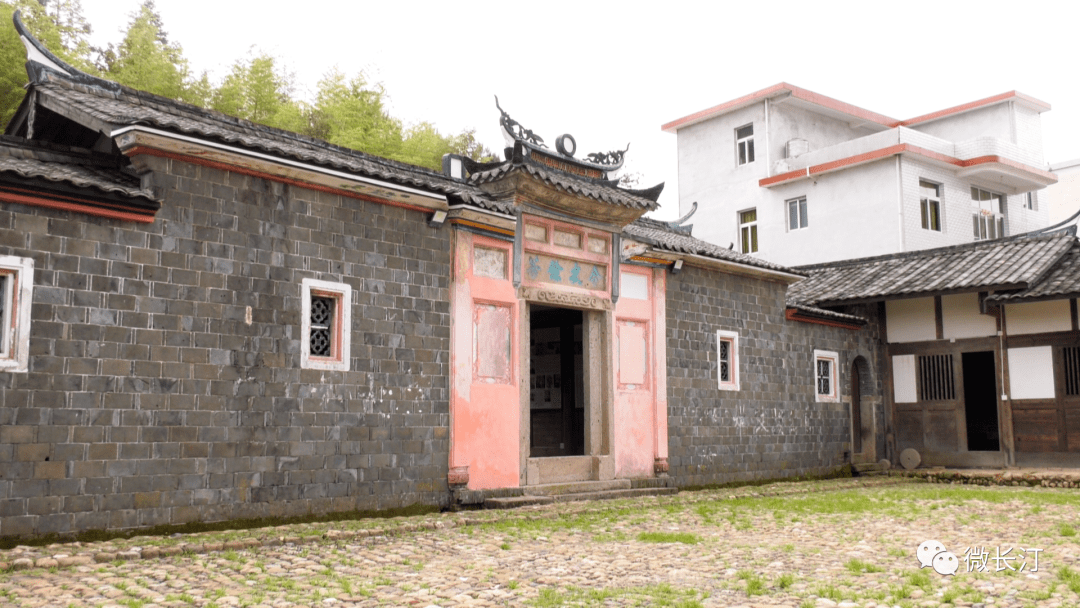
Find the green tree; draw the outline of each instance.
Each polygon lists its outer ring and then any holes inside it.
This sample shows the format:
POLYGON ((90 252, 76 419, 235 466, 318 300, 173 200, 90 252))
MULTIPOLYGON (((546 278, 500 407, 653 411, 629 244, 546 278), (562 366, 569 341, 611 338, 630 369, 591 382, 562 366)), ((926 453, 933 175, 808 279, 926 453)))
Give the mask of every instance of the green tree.
POLYGON ((24 95, 23 87, 27 82, 25 48, 12 24, 13 14, 18 10, 23 22, 35 37, 60 58, 75 67, 91 73, 95 72, 91 59, 92 49, 88 41, 90 27, 82 15, 80 0, 52 0, 48 3, 37 0, 0 0, 0 123, 6 125, 13 116, 24 95))
POLYGON ((384 104, 385 92, 381 85, 370 85, 362 73, 349 80, 335 68, 319 82, 315 102, 309 117, 309 132, 313 136, 338 145, 389 158, 397 158, 401 151, 403 138, 402 124, 387 113, 384 104))
POLYGON ((292 98, 294 76, 278 68, 274 58, 265 53, 252 53, 248 60, 239 60, 233 64, 231 71, 210 98, 211 107, 226 114, 274 127, 296 132, 305 132, 309 130, 309 124, 303 106, 292 98))
POLYGON ((127 86, 159 95, 192 103, 206 102, 199 98, 199 90, 193 90, 194 81, 191 77, 187 61, 184 57, 180 45, 169 41, 160 16, 157 12, 153 0, 144 0, 137 11, 133 13, 121 43, 115 47, 111 45, 101 53, 102 70, 106 77, 127 86))

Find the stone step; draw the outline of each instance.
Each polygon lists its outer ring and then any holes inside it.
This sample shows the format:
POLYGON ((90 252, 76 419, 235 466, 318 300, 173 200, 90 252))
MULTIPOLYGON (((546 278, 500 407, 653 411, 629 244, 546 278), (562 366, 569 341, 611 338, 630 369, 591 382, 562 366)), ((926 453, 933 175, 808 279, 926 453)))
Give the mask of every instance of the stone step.
POLYGON ((631 479, 632 487, 633 489, 644 488, 655 488, 674 487, 674 479, 670 477, 657 477, 653 478, 645 478, 631 479))
POLYGON ((567 482, 527 486, 523 488, 525 494, 536 496, 552 496, 579 493, 631 489, 633 483, 628 479, 616 479, 614 480, 567 482))
POLYGON ((886 464, 880 462, 876 463, 855 464, 851 466, 854 473, 863 474, 874 472, 883 472, 888 471, 891 467, 886 464))
POLYGON ((485 499, 482 506, 486 509, 508 509, 528 506, 550 504, 554 502, 554 498, 550 496, 536 496, 525 495, 521 496, 491 498, 485 499))
POLYGON ((628 498, 647 496, 673 495, 678 493, 678 488, 659 487, 654 488, 644 488, 611 490, 565 494, 556 495, 552 497, 557 502, 565 502, 591 500, 600 500, 628 498))

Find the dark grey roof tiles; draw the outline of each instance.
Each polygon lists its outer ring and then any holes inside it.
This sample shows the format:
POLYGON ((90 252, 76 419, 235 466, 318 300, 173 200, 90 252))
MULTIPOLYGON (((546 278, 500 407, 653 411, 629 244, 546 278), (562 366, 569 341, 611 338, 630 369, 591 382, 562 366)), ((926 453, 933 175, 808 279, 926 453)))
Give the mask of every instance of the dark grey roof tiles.
POLYGON ((655 210, 660 206, 656 202, 627 190, 597 183, 589 179, 570 175, 554 169, 547 169, 528 161, 518 164, 509 161, 495 168, 475 173, 469 176, 469 183, 480 184, 496 181, 516 171, 526 171, 531 175, 561 190, 615 205, 633 209, 655 210))
POLYGON ((36 178, 83 188, 92 188, 108 193, 154 201, 152 193, 142 189, 139 178, 122 172, 114 163, 101 161, 93 155, 62 150, 55 146, 45 146, 5 136, 0 139, 0 173, 14 174, 24 178, 36 178))
POLYGON ((786 305, 788 307, 812 316, 832 319, 837 321, 862 325, 866 324, 867 320, 862 317, 806 305, 795 302, 789 300, 786 305))
POLYGON ((474 203, 487 197, 474 186, 454 180, 431 170, 370 155, 285 131, 235 118, 180 102, 125 88, 118 92, 71 82, 50 74, 48 81, 35 85, 35 90, 51 101, 74 109, 115 128, 136 125, 150 126, 177 133, 198 135, 245 148, 269 153, 453 196, 465 202, 474 203))
POLYGON ((1010 293, 996 293, 987 297, 988 301, 1005 303, 1012 302, 1041 300, 1080 296, 1080 241, 1072 247, 1046 275, 1042 280, 1027 289, 1010 293))
POLYGON ((867 301, 945 292, 1016 289, 1024 289, 1041 279, 1072 246, 1075 239, 1067 234, 1033 238, 1013 238, 795 268, 808 273, 810 277, 791 286, 788 299, 808 305, 840 304, 849 301, 867 301))
POLYGON ((796 270, 750 256, 706 242, 679 231, 674 230, 664 222, 642 217, 624 228, 623 234, 629 238, 635 239, 663 250, 679 253, 698 255, 796 275, 806 274, 796 270))

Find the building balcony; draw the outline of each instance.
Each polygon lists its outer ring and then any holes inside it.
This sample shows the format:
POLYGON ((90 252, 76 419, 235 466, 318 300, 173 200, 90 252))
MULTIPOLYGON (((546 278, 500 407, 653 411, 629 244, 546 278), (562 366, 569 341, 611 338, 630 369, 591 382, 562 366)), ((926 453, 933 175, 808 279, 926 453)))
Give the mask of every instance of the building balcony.
POLYGON ((897 127, 888 130, 777 161, 773 167, 772 175, 759 181, 761 187, 770 187, 845 169, 896 155, 909 156, 950 169, 960 176, 999 184, 1010 195, 1046 187, 1057 182, 1056 176, 1045 168, 1041 155, 1010 142, 992 137, 982 137, 955 143, 905 127, 897 127))

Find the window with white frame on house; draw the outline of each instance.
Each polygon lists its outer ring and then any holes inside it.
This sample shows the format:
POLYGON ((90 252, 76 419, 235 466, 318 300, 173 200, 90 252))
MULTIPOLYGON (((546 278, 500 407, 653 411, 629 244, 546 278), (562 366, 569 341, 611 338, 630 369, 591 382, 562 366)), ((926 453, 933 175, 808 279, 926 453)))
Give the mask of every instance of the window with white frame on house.
POLYGON ((735 130, 736 143, 737 163, 739 166, 755 162, 755 158, 753 134, 753 124, 749 124, 735 130))
POLYGON ((302 331, 301 368, 345 371, 349 369, 351 313, 351 287, 347 284, 305 278, 302 282, 302 331))
POLYGON ((973 227, 975 240, 980 240, 1000 238, 1005 236, 1004 212, 1005 206, 1005 196, 976 187, 971 187, 971 195, 973 211, 973 227))
POLYGON ((757 224, 756 209, 739 212, 741 252, 745 254, 754 253, 758 252, 757 224))
POLYGON ((837 375, 838 363, 838 356, 837 352, 814 350, 814 376, 816 401, 838 401, 837 375))
POLYGON ((808 224, 806 196, 786 201, 788 209, 789 225, 789 230, 795 230, 807 228, 808 224))
POLYGON ((920 192, 921 224, 923 229, 937 231, 941 231, 941 185, 924 180, 920 180, 920 192))
POLYGON ((718 389, 739 391, 739 358, 738 333, 722 330, 717 330, 718 389))
POLYGON ((1025 193, 1023 207, 1030 210, 1037 210, 1037 196, 1035 191, 1025 193))
POLYGON ((30 311, 32 298, 33 276, 33 259, 11 256, 0 256, 0 371, 27 372, 29 359, 30 311))

